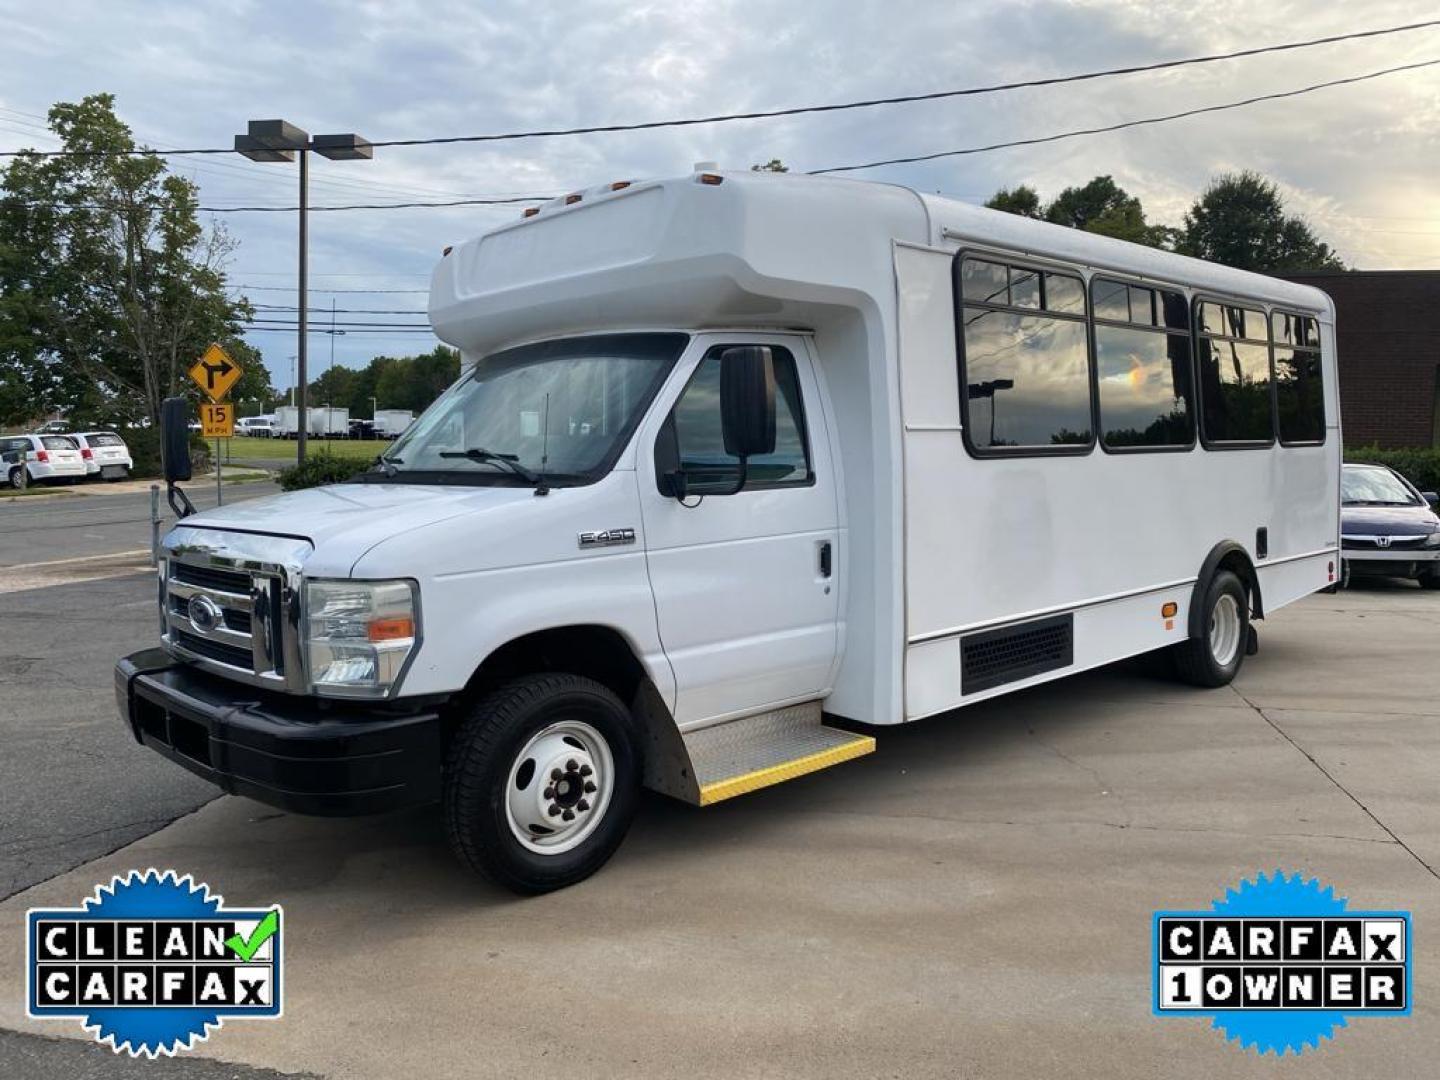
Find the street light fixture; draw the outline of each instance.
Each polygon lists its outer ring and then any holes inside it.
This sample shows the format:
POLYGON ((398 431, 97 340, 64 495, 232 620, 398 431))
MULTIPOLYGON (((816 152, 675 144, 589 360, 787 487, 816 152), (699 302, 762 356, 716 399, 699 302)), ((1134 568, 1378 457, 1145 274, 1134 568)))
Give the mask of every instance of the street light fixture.
POLYGON ((368 140, 354 133, 309 136, 307 132, 284 120, 250 120, 246 134, 234 136, 234 150, 253 161, 267 163, 299 161, 298 344, 296 388, 298 400, 297 462, 305 461, 308 422, 307 407, 308 267, 308 156, 310 151, 335 161, 367 160, 373 158, 373 147, 368 140))

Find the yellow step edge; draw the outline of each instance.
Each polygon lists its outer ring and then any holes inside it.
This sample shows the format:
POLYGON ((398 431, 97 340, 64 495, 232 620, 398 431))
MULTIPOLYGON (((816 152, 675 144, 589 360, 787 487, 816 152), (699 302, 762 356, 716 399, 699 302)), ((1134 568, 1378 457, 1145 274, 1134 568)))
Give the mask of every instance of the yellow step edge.
POLYGON ((872 736, 858 735, 850 742, 737 776, 705 784, 700 789, 699 805, 705 806, 783 782, 874 752, 877 744, 872 736))

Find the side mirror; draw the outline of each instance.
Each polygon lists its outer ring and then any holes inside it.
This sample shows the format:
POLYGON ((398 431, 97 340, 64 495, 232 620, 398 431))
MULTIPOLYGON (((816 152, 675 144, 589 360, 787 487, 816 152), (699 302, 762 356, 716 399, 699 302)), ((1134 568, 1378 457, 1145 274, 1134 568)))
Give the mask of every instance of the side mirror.
POLYGON ((1440 505, 1440 494, 1434 491, 1425 491, 1420 493, 1422 497, 1433 509, 1440 505))
POLYGON ((162 464, 167 484, 190 480, 192 476, 188 425, 190 405, 183 397, 169 397, 162 402, 160 415, 162 464))
POLYGON ((742 459, 742 488, 745 459, 751 456, 773 453, 776 441, 776 383, 771 349, 761 346, 736 346, 721 353, 721 411, 723 440, 726 453, 742 459))

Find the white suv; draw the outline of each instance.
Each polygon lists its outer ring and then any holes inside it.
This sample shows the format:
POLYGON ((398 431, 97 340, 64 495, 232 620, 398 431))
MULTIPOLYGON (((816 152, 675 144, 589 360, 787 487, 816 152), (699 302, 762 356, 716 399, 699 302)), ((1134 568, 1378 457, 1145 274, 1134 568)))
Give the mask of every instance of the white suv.
POLYGON ((60 481, 82 478, 86 475, 86 466, 80 450, 71 436, 48 435, 23 435, 0 438, 0 458, 4 464, 6 482, 12 487, 18 489, 36 481, 60 481))
POLYGON ((133 468, 133 460, 126 444, 117 433, 106 431, 92 431, 67 436, 78 444, 88 476, 99 476, 106 480, 124 480, 133 468))

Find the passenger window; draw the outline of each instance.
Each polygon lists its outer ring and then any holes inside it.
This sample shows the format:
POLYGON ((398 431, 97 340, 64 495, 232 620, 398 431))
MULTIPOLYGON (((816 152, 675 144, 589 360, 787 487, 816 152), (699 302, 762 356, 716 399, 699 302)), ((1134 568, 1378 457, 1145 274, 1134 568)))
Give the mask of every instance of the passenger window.
POLYGON ((1318 322, 1314 318, 1275 311, 1270 319, 1274 341, 1274 371, 1279 437, 1284 445, 1324 443, 1326 427, 1318 322))
POLYGON ((966 443, 973 452, 1086 450, 1094 441, 1091 413, 1090 364, 1085 318, 1083 282, 1075 275, 1010 266, 965 257, 956 260, 956 291, 960 299, 962 402, 966 443), (999 285, 1008 279, 1008 290, 999 285))
POLYGON ((1207 444, 1268 444, 1274 441, 1271 395, 1272 378, 1266 318, 1262 311, 1207 302, 1199 304, 1198 364, 1202 430, 1207 444))
POLYGON ((1177 312, 1185 316, 1187 307, 1182 294, 1096 278, 1092 283, 1096 314, 1095 339, 1102 441, 1108 450, 1190 447, 1194 441, 1190 339, 1184 316, 1178 327, 1170 327, 1177 312))
MULTIPOLYGON (((732 494, 739 477, 739 459, 725 451, 720 406, 721 353, 732 346, 715 346, 701 361, 665 423, 657 447, 657 475, 662 478, 668 470, 678 467, 684 471, 689 494, 732 494)), ((806 485, 813 479, 796 361, 790 351, 780 346, 768 346, 772 354, 776 385, 776 440, 774 453, 748 458, 744 490, 806 485)))

